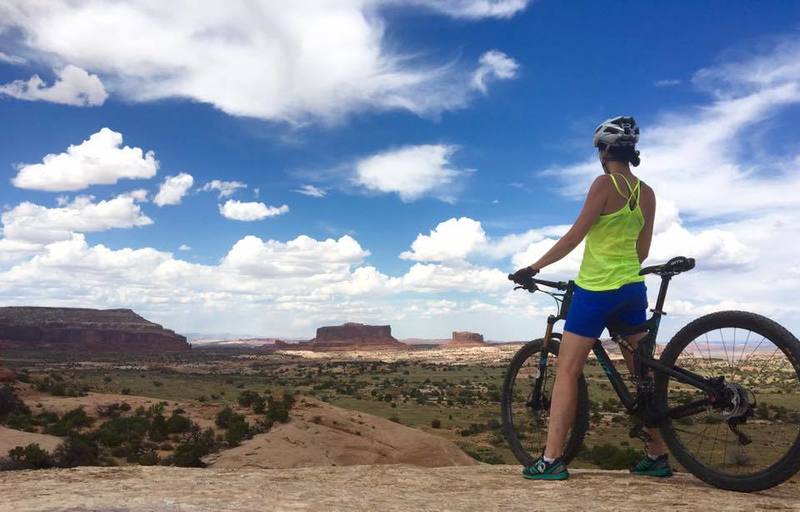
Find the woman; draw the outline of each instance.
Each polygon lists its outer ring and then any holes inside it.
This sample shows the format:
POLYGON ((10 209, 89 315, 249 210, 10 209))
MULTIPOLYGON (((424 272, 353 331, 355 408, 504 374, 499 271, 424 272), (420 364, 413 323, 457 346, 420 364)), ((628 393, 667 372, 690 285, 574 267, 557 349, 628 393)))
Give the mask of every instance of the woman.
MULTIPOLYGON (((569 430, 574 419, 577 399, 577 382, 591 348, 608 324, 611 316, 630 325, 639 325, 646 320, 647 297, 643 276, 639 276, 641 264, 647 257, 651 243, 656 202, 653 190, 632 174, 630 165, 639 166, 639 152, 634 148, 639 138, 639 129, 632 117, 619 116, 601 123, 594 132, 593 143, 598 150, 604 174, 596 178, 590 188, 584 205, 576 221, 567 233, 535 263, 516 272, 515 279, 525 280, 536 274, 544 267, 560 260, 568 254, 586 237, 585 248, 572 302, 567 316, 559 353, 552 395, 546 449, 538 461, 523 470, 523 476, 530 479, 561 480, 569 477, 566 465, 560 460, 569 430)), ((666 448, 657 430, 647 429, 653 441, 646 445, 646 456, 631 471, 637 474, 653 476, 672 476, 666 448)), ((625 337, 634 348, 645 333, 639 333, 625 337)), ((632 358, 626 353, 626 362, 632 372, 632 358)))

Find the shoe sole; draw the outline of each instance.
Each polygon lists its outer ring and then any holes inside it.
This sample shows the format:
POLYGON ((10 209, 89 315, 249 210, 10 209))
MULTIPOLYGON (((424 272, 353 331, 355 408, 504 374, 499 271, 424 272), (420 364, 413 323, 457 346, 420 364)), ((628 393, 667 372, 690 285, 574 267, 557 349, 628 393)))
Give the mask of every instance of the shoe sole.
POLYGON ((569 478, 569 473, 565 474, 544 474, 532 476, 524 475, 523 473, 523 478, 531 480, 565 480, 569 478))
POLYGON ((669 469, 665 470, 667 471, 661 470, 646 471, 636 472, 632 472, 632 474, 640 476, 644 476, 664 478, 673 476, 673 472, 669 469))

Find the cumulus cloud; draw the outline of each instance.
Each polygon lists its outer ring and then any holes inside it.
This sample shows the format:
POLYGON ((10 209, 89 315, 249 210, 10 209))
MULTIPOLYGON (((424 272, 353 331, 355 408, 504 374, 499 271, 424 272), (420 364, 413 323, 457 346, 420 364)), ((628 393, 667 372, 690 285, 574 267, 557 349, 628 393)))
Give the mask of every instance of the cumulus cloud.
POLYGON ((298 193, 312 197, 320 198, 325 197, 327 193, 324 189, 311 185, 305 184, 307 185, 303 185, 298 189, 293 190, 298 193))
POLYGON ((46 155, 41 163, 18 165, 18 175, 11 180, 15 186, 20 188, 53 192, 62 191, 74 191, 84 189, 92 185, 117 183, 121 179, 146 179, 154 177, 160 165, 152 151, 144 152, 141 148, 122 146, 123 135, 108 128, 103 128, 78 145, 70 145, 64 153, 46 155))
POLYGON ((108 96, 103 84, 97 75, 88 73, 83 69, 72 65, 68 65, 55 71, 56 79, 54 83, 48 87, 38 75, 32 76, 28 81, 18 80, 5 84, 0 85, 0 95, 6 95, 18 99, 30 101, 44 101, 75 106, 98 106, 103 104, 108 96))
POLYGON ((218 198, 222 198, 229 197, 235 193, 239 189, 247 188, 247 184, 237 181, 223 181, 215 179, 205 184, 201 189, 201 191, 210 191, 215 190, 219 192, 218 198))
POLYGON ((194 181, 193 177, 187 173, 181 173, 177 175, 166 177, 154 199, 154 203, 160 207, 167 205, 175 205, 180 204, 182 199, 193 185, 194 181))
POLYGON ((268 206, 261 202, 241 202, 237 200, 227 200, 224 204, 219 206, 219 210, 222 216, 229 219, 241 221, 254 221, 261 220, 268 217, 277 216, 288 212, 289 208, 286 204, 279 207, 268 206))
POLYGON ((234 269, 246 275, 255 277, 284 276, 300 277, 305 276, 343 275, 349 273, 351 266, 359 263, 370 254, 364 250, 356 240, 346 235, 337 240, 331 239, 319 241, 304 235, 284 243, 273 240, 266 241, 254 236, 248 236, 238 241, 223 259, 222 266, 229 269, 234 269))
POLYGON ((43 244, 72 238, 73 233, 84 233, 104 231, 115 228, 127 228, 150 225, 153 221, 142 212, 134 197, 127 195, 121 195, 115 198, 94 203, 92 196, 80 196, 58 208, 49 208, 29 202, 24 202, 2 214, 3 234, 5 238, 12 241, 36 244, 43 244))
POLYGON ((466 217, 460 218, 452 218, 437 225, 435 229, 431 230, 429 235, 419 234, 411 246, 411 251, 402 252, 400 258, 418 261, 438 261, 459 260, 463 259, 488 241, 480 222, 466 217))
POLYGON ((473 73, 471 83, 474 88, 480 91, 484 94, 488 92, 488 82, 495 80, 507 80, 515 77, 519 66, 515 61, 502 52, 496 50, 492 50, 485 53, 480 57, 479 66, 473 73))
POLYGON ((186 252, 187 251, 191 251, 192 249, 189 245, 183 244, 181 244, 178 249, 180 251, 186 252))
MULTIPOLYGON (((9 0, 0 7, 0 31, 19 35, 18 43, 30 53, 99 73, 112 91, 131 101, 150 101, 168 98, 184 98, 209 104, 229 114, 300 123, 310 119, 337 120, 350 113, 367 110, 404 110, 425 116, 463 107, 473 98, 469 84, 470 64, 447 62, 431 63, 394 50, 385 40, 384 5, 415 7, 423 4, 436 12, 463 18, 508 17, 526 7, 524 0, 451 0, 443 2, 424 2, 412 0, 317 0, 290 2, 232 0, 223 4, 178 0, 162 7, 146 0, 116 3, 82 1, 51 3, 46 10, 23 0, 9 0), (128 41, 124 44, 109 44, 109 41, 128 41)), ((99 87, 90 100, 100 101, 99 87)))
POLYGON ((671 87, 676 86, 681 84, 681 80, 677 79, 661 79, 654 82, 653 85, 657 87, 671 87))
POLYGON ((360 160, 356 165, 354 182, 367 190, 384 193, 395 193, 405 202, 413 201, 427 195, 431 195, 450 202, 453 197, 453 187, 457 177, 466 171, 452 167, 450 159, 457 149, 454 145, 426 145, 408 146, 383 152, 360 160))

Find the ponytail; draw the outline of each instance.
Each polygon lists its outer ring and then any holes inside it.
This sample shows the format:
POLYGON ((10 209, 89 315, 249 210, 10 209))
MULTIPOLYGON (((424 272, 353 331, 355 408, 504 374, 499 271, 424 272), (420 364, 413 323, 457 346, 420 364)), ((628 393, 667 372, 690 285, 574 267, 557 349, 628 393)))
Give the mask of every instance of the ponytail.
POLYGON ((637 167, 641 164, 640 156, 640 152, 631 145, 609 146, 603 144, 598 146, 599 149, 603 150, 607 148, 610 159, 620 161, 629 162, 633 167, 637 167))

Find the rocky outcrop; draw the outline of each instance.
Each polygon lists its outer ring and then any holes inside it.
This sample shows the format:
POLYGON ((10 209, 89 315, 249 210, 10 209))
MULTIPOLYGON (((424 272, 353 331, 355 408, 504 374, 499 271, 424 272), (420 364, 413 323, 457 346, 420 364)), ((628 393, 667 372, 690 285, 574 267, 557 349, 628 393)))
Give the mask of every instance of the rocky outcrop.
POLYGON ((0 360, 0 382, 11 382, 15 380, 15 376, 13 372, 4 365, 2 360, 0 360))
POLYGON ((296 344, 294 348, 306 350, 328 351, 345 350, 370 350, 403 349, 408 347, 393 337, 390 325, 374 326, 357 323, 346 323, 340 326, 330 326, 318 328, 316 337, 308 342, 296 344))
POLYGON ((118 309, 102 310, 73 308, 24 307, 0 307, 0 350, 30 350, 116 352, 166 352, 185 351, 191 348, 185 337, 146 320, 129 309, 118 309))
POLYGON ((486 344, 482 335, 482 334, 465 331, 454 331, 450 341, 442 345, 445 348, 455 348, 472 347, 485 346, 486 344))
POLYGON ((154 466, 104 467, 81 467, 72 469, 0 472, 1 509, 12 511, 123 511, 127 512, 230 511, 317 511, 384 512, 415 511, 504 512, 529 510, 620 512, 649 510, 670 511, 731 511, 798 510, 800 486, 796 481, 759 493, 734 493, 713 488, 682 472, 666 480, 632 476, 626 471, 571 470, 571 479, 562 482, 526 481, 520 477, 520 466, 486 465, 467 467, 426 468, 404 465, 366 466, 283 469, 247 469, 183 468, 154 466))

